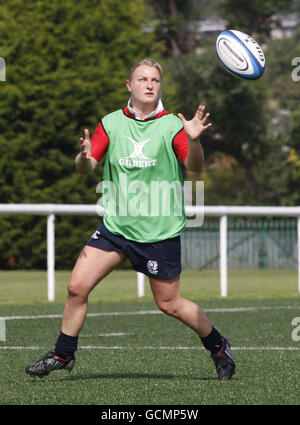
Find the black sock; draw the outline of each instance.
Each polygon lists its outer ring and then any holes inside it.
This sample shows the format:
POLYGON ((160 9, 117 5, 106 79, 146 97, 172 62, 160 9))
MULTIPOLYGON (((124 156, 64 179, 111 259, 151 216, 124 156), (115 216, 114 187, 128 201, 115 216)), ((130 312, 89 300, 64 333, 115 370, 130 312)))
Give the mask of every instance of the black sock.
POLYGON ((203 338, 201 338, 202 344, 203 342, 204 347, 212 353, 215 353, 219 351, 222 345, 222 337, 220 333, 214 328, 212 328, 212 330, 210 334, 203 338))
POLYGON ((79 336, 76 337, 67 335, 61 332, 57 340, 55 347, 55 354, 60 357, 65 358, 68 356, 73 356, 77 349, 78 337, 79 336))

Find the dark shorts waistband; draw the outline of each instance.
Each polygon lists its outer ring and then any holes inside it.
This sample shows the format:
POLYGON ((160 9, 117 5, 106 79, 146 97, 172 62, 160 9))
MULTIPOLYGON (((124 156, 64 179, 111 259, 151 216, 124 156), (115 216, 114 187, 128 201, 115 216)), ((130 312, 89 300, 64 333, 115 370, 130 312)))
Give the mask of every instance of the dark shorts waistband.
POLYGON ((166 279, 178 276, 181 272, 181 249, 180 236, 152 243, 144 243, 132 241, 125 238, 121 235, 114 234, 109 231, 102 221, 87 243, 88 246, 111 251, 121 252, 125 253, 130 260, 135 270, 153 278, 160 279, 166 279))

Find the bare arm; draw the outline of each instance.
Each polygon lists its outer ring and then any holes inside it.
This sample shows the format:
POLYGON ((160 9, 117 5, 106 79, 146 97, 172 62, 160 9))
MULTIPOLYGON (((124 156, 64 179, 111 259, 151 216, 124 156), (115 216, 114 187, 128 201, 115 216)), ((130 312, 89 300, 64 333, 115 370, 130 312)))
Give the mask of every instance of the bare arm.
POLYGON ((96 159, 94 159, 91 155, 91 144, 89 135, 89 131, 85 128, 85 138, 80 138, 80 152, 76 157, 75 161, 75 165, 77 170, 80 174, 84 174, 88 173, 94 169, 96 167, 97 163, 96 159))
POLYGON ((210 123, 206 125, 205 124, 210 114, 208 113, 204 115, 205 106, 200 105, 197 110, 192 120, 187 121, 182 114, 177 114, 183 123, 184 129, 188 137, 189 144, 188 155, 184 163, 185 167, 189 170, 195 172, 200 172, 203 167, 204 163, 204 155, 202 147, 199 138, 203 131, 210 127, 212 124, 210 123))
POLYGON ((199 139, 191 139, 190 137, 188 138, 189 142, 189 146, 188 155, 184 162, 184 164, 187 170, 192 171, 198 173, 201 171, 204 165, 204 153, 200 142, 199 139))

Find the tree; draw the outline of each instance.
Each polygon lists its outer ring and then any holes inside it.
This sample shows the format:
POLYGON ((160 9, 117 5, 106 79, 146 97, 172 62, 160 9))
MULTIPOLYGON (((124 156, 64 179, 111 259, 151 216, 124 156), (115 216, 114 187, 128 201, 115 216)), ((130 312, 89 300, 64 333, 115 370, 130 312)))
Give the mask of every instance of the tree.
POLYGON ((289 11, 293 5, 293 0, 266 0, 262 1, 258 0, 220 0, 220 12, 224 18, 228 21, 228 27, 236 29, 246 33, 255 37, 260 32, 269 35, 270 29, 273 23, 273 20, 276 14, 289 11))
MULTIPOLYGON (((5 58, 7 66, 6 83, 0 83, 1 98, 0 117, 0 202, 33 203, 97 203, 96 185, 101 179, 101 166, 93 175, 81 176, 75 172, 74 160, 79 148, 79 139, 85 127, 93 131, 102 116, 126 104, 128 97, 125 81, 129 67, 137 60, 150 55, 158 59, 163 46, 155 43, 153 31, 144 28, 150 11, 142 0, 88 0, 83 3, 72 0, 44 2, 40 0, 24 2, 13 0, 8 2, 1 0, 0 35, 0 55, 5 58)), ((16 257, 16 268, 40 268, 45 265, 45 218, 30 216, 4 217, 0 219, 1 232, 0 249, 0 267, 7 268, 9 255, 16 257)), ((57 267, 71 267, 81 246, 90 235, 100 218, 72 217, 57 217, 57 267)))
POLYGON ((281 203, 288 205, 299 205, 300 201, 299 191, 300 167, 299 155, 300 149, 300 115, 299 108, 300 86, 300 62, 298 46, 300 39, 300 29, 298 28, 292 37, 274 41, 269 43, 267 52, 270 72, 266 75, 271 91, 273 119, 274 125, 273 137, 279 141, 285 154, 286 158, 283 169, 280 174, 281 182, 280 188, 281 196, 281 203))
POLYGON ((195 0, 148 0, 149 5, 153 8, 156 23, 156 35, 159 40, 164 40, 167 47, 167 56, 174 58, 180 57, 182 54, 190 52, 194 49, 193 34, 193 20, 198 17, 203 13, 203 1, 195 0))
POLYGON ((173 67, 174 77, 178 83, 177 98, 178 104, 181 99, 181 112, 188 117, 192 117, 198 104, 205 104, 207 109, 211 114, 210 119, 213 124, 212 128, 203 134, 202 140, 208 165, 215 156, 225 155, 235 160, 232 164, 236 163, 243 169, 248 181, 249 195, 254 199, 261 199, 261 188, 257 182, 255 165, 260 159, 265 157, 270 147, 270 143, 266 139, 267 128, 270 114, 266 107, 265 101, 268 96, 268 87, 263 79, 255 81, 244 81, 232 76, 223 69, 217 60, 214 46, 205 49, 205 53, 198 55, 186 55, 181 63, 173 67))
MULTIPOLYGON (((169 68, 177 85, 175 100, 179 110, 189 117, 193 115, 195 109, 199 103, 206 104, 213 126, 202 138, 206 157, 205 185, 206 189, 206 203, 246 204, 280 204, 284 202, 291 204, 297 199, 286 190, 287 183, 293 180, 287 168, 288 153, 284 146, 291 140, 287 130, 284 135, 274 133, 274 120, 278 112, 278 104, 297 103, 298 89, 292 87, 291 71, 287 71, 287 65, 290 69, 291 57, 287 60, 292 50, 297 49, 297 39, 282 42, 282 47, 274 49, 273 60, 269 60, 269 56, 272 52, 272 47, 268 48, 269 40, 267 36, 274 14, 292 7, 290 1, 243 2, 232 0, 223 0, 220 4, 219 14, 228 20, 228 28, 235 28, 253 35, 257 33, 257 40, 261 43, 264 39, 268 44, 263 44, 267 59, 267 70, 261 79, 254 81, 240 80, 227 73, 218 62, 215 51, 215 38, 203 40, 201 53, 191 52, 172 59, 169 68), (277 74, 273 70, 282 66, 277 74)), ((300 114, 295 110, 293 114, 300 114)))

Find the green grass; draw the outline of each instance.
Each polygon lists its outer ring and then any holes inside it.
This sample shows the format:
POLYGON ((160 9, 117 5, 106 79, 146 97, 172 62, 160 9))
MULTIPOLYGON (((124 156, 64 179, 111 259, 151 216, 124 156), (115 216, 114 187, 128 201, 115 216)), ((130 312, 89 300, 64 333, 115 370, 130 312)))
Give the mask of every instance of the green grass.
MULTIPOLYGON (((216 405, 298 405, 300 401, 300 342, 292 340, 292 318, 300 316, 300 307, 296 271, 229 271, 229 296, 225 299, 219 298, 219 277, 217 271, 184 272, 182 276, 182 295, 194 300, 203 308, 214 325, 232 341, 237 370, 232 380, 227 382, 217 381, 214 366, 209 355, 202 347, 198 337, 188 328, 174 319, 162 314, 88 316, 80 336, 75 368, 70 375, 67 371, 54 372, 43 379, 33 379, 24 373, 24 368, 54 346, 60 328, 61 318, 51 318, 6 321, 7 340, 0 343, 1 372, 0 377, 0 405, 216 405), (98 334, 122 333, 127 335, 98 336, 98 334), (20 350, 12 347, 28 347, 20 350)), ((47 303, 46 276, 44 272, 2 272, 0 274, 0 316, 61 314, 66 293, 66 283, 71 272, 56 272, 56 302, 47 303)), ((90 297, 89 313, 122 312, 157 310, 147 284, 145 297, 137 299, 136 274, 131 271, 118 270, 105 279, 90 297)))
MULTIPOLYGON (((297 280, 297 271, 293 270, 230 270, 228 274, 228 292, 229 298, 243 298, 294 297, 298 297, 297 280)), ((0 271, 0 305, 15 304, 38 304, 47 302, 47 273, 39 271, 0 271)), ((135 301, 137 297, 137 276, 135 271, 119 269, 113 272, 100 283, 90 295, 90 302, 118 302, 135 301)), ((215 270, 206 270, 204 271, 183 271, 181 279, 181 294, 187 297, 197 299, 205 299, 218 298, 220 294, 219 272, 215 270)), ((70 271, 56 271, 56 302, 64 302, 66 295, 66 288, 70 275, 70 271)), ((144 300, 152 301, 152 294, 146 279, 144 300)))

